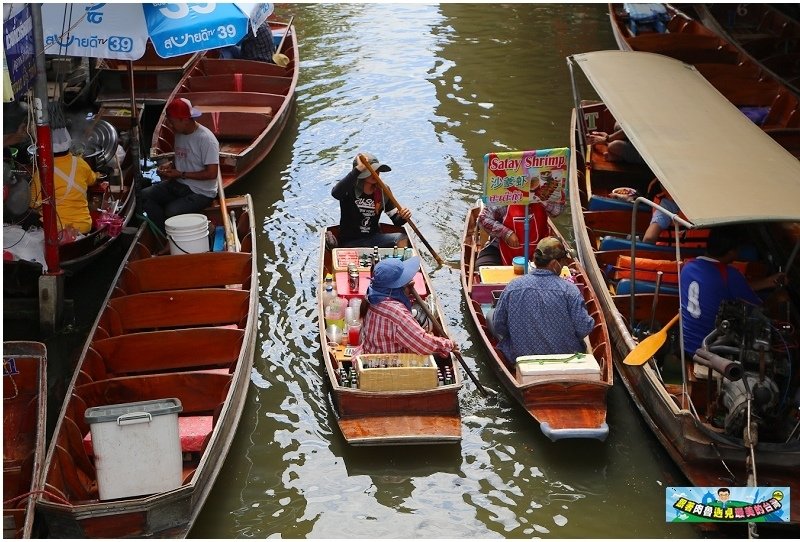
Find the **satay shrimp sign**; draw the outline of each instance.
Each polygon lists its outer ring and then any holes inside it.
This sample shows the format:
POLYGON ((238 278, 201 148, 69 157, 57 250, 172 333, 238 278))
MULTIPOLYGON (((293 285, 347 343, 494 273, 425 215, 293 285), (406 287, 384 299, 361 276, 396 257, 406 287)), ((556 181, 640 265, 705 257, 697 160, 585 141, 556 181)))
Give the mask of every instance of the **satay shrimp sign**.
POLYGON ((569 148, 550 149, 492 153, 484 155, 484 176, 483 199, 484 203, 494 205, 508 205, 525 204, 538 201, 562 204, 566 203, 566 185, 569 157, 569 148))

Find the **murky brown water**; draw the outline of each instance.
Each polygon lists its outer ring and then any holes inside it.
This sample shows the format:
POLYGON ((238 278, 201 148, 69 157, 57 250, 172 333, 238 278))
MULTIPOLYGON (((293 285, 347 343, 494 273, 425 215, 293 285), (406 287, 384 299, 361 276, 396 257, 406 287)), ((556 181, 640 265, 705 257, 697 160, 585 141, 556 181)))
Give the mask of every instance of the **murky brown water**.
MULTIPOLYGON (((605 5, 477 4, 307 4, 277 6, 282 16, 294 14, 301 46, 302 71, 295 116, 267 162, 232 191, 252 193, 261 225, 258 242, 261 290, 260 342, 245 413, 228 460, 191 534, 197 538, 633 538, 694 537, 693 529, 664 524, 664 487, 685 483, 646 428, 619 382, 609 397, 610 436, 607 442, 548 441, 520 408, 501 393, 499 399, 484 399, 468 380, 462 393, 463 441, 455 446, 356 449, 346 445, 338 431, 324 387, 315 312, 318 231, 338 218, 338 206, 329 193, 334 182, 348 171, 354 152, 369 150, 394 169, 383 176, 401 202, 413 210, 416 224, 443 258, 457 261, 464 217, 480 192, 483 154, 494 151, 566 146, 572 102, 565 56, 577 52, 614 48, 605 5)), ((503 390, 487 365, 483 347, 473 340, 456 272, 444 266, 432 273, 453 336, 465 351, 467 362, 485 385, 503 390)), ((568 215, 558 220, 569 231, 568 215)))

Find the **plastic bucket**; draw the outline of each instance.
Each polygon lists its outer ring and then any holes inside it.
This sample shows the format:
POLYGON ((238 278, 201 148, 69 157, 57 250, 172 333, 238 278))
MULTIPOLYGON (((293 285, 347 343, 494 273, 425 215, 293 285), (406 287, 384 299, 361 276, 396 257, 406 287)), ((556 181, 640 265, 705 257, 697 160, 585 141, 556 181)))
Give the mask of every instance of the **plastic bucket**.
POLYGON ((170 254, 175 255, 190 253, 203 253, 209 251, 209 222, 207 217, 202 214, 183 214, 168 218, 165 222, 166 233, 170 244, 170 254))

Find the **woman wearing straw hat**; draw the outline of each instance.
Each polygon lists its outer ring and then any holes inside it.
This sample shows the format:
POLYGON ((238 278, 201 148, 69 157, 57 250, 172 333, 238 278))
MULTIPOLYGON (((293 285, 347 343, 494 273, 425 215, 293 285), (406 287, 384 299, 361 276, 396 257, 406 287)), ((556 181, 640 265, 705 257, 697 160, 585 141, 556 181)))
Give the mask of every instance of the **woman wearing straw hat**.
POLYGON ((420 268, 420 258, 416 256, 404 261, 396 258, 386 258, 375 266, 371 285, 367 288, 366 297, 367 303, 362 303, 361 310, 364 321, 361 334, 362 342, 359 353, 367 354, 384 353, 398 353, 433 354, 448 356, 455 348, 454 342, 449 339, 428 334, 412 315, 411 304, 407 289, 420 268))

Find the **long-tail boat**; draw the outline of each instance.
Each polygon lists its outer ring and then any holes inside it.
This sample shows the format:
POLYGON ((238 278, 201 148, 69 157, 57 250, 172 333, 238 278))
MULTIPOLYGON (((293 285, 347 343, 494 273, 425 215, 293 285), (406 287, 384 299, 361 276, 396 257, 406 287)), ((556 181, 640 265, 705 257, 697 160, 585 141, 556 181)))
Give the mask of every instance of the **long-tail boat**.
POLYGON ((800 97, 773 74, 760 66, 733 44, 695 19, 669 4, 643 4, 639 6, 662 6, 657 16, 652 14, 648 19, 662 17, 663 30, 659 25, 635 23, 637 15, 627 10, 636 8, 637 4, 610 3, 609 14, 613 33, 620 50, 650 52, 675 58, 693 66, 724 96, 748 115, 765 130, 778 129, 800 129, 800 97))
POLYGON ((704 25, 736 46, 753 61, 800 96, 800 21, 791 17, 774 5, 763 3, 733 4, 735 3, 719 4, 693 4, 694 10, 704 25))
MULTIPOLYGON (((462 239, 461 282, 468 309, 480 337, 490 357, 490 363, 508 392, 539 424, 544 434, 553 441, 565 438, 590 438, 605 440, 609 431, 606 419, 607 406, 606 397, 613 383, 612 352, 604 317, 596 295, 581 264, 570 255, 568 267, 573 280, 583 295, 588 312, 595 322, 594 328, 586 339, 588 357, 580 363, 558 363, 540 364, 546 370, 538 374, 524 375, 518 367, 511 364, 497 348, 498 338, 492 334, 487 315, 508 281, 514 278, 513 268, 494 269, 492 273, 504 273, 501 278, 486 277, 488 282, 484 282, 474 262, 486 236, 476 222, 482 207, 480 203, 469 210, 462 239), (549 364, 557 368, 544 367, 549 364)), ((548 222, 551 234, 559 238, 568 246, 552 222, 548 222)))
MULTIPOLYGON (((253 60, 213 58, 214 52, 208 52, 188 69, 167 101, 182 97, 189 99, 193 106, 204 113, 196 120, 213 132, 220 144, 220 165, 223 181, 223 186, 227 187, 247 174, 269 154, 286 126, 295 101, 300 62, 295 28, 285 23, 269 21, 275 37, 283 34, 282 46, 278 53, 288 56, 289 62, 286 66, 253 60)), ((165 121, 163 110, 152 137, 151 157, 173 153, 174 134, 165 121)))
MULTIPOLYGON (((211 490, 231 446, 246 400, 257 334, 258 287, 253 209, 250 195, 225 199, 226 206, 212 205, 204 213, 215 230, 225 226, 228 250, 169 255, 166 243, 145 223, 139 228, 84 345, 62 407, 46 457, 43 493, 37 497, 37 511, 51 536, 77 538, 186 537, 211 490), (127 433, 111 434, 93 414, 99 410, 112 411, 135 404, 138 418, 153 417, 150 430, 138 429, 147 446, 165 451, 149 465, 126 464, 118 458, 139 441, 127 433), (173 402, 177 420, 162 422, 160 433, 156 431, 155 416, 141 404, 173 402)), ((126 413, 106 423, 120 430, 134 422, 126 413)))
POLYGON ((37 342, 17 341, 3 341, 3 448, 4 456, 3 479, 3 538, 32 538, 34 534, 34 509, 36 498, 42 491, 42 471, 45 456, 47 388, 47 354, 45 345, 37 342))
MULTIPOLYGON (((606 315, 619 376, 655 436, 694 486, 789 486, 793 495, 800 491, 800 433, 798 429, 797 327, 798 265, 788 270, 800 245, 800 163, 720 95, 696 68, 662 55, 627 51, 601 51, 567 57, 574 84, 581 70, 602 101, 581 101, 576 95, 571 134, 570 207, 578 253, 606 315), (783 269, 791 274, 780 314, 753 313, 745 318, 743 311, 721 310, 708 344, 723 361, 714 365, 706 348, 684 354, 679 270, 687 259, 702 253, 711 226, 745 225, 750 235, 751 250, 740 252, 738 265, 749 280, 783 269), (669 215, 675 227, 653 244, 638 241, 650 221, 654 201, 643 196, 652 178, 656 176, 681 210, 669 215), (606 160, 603 143, 589 144, 591 131, 610 131, 617 122, 644 160, 644 166, 606 160), (751 339, 758 326, 766 326, 762 345, 751 339), (750 387, 759 399, 745 392, 750 387), (717 341, 723 334, 727 343, 717 341)), ((792 498, 791 520, 795 528, 800 517, 800 504, 792 498)), ((789 510, 777 510, 777 517, 788 518, 789 510)))
MULTIPOLYGON (((461 419, 458 394, 462 386, 461 374, 451 358, 442 359, 432 356, 419 356, 411 354, 373 354, 360 358, 354 355, 356 349, 343 338, 339 341, 338 333, 328 336, 324 307, 324 279, 329 275, 340 298, 364 300, 370 277, 370 266, 367 262, 374 254, 375 247, 331 248, 326 242, 326 233, 338 237, 338 225, 324 228, 321 235, 317 309, 325 377, 329 386, 338 425, 347 443, 356 446, 453 443, 461 441, 461 419), (352 262, 359 277, 357 291, 351 291, 348 279, 348 265, 352 262)), ((446 331, 442 313, 425 269, 421 267, 414 279, 415 289, 442 329, 446 331)), ((381 223, 384 233, 402 232, 403 228, 381 223)), ((394 250, 380 248, 377 257, 395 257, 394 250)), ((415 306, 419 319, 424 321, 425 308, 415 306)), ((416 254, 413 246, 405 251, 416 254)))

